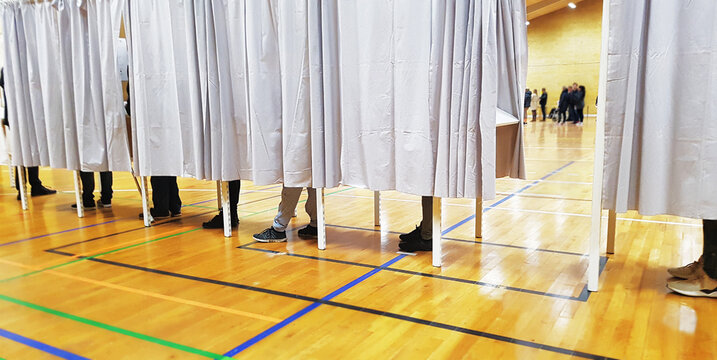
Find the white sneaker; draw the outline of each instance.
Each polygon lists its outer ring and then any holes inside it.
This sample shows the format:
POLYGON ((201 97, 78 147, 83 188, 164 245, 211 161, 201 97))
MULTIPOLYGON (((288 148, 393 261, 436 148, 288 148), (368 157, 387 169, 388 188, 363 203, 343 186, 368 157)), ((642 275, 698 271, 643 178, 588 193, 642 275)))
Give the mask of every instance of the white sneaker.
POLYGON ((706 274, 702 268, 699 268, 696 274, 697 278, 690 280, 680 280, 668 281, 667 286, 670 290, 683 295, 695 297, 702 297, 717 298, 717 279, 712 279, 706 274))

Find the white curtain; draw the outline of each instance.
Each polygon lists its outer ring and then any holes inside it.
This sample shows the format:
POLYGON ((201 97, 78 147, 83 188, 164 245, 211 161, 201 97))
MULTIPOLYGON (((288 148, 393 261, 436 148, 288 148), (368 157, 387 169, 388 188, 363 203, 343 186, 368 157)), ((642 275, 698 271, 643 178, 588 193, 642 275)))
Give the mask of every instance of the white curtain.
POLYGON ((154 1, 130 0, 127 7, 128 35, 130 45, 133 124, 136 170, 141 175, 173 175, 215 180, 251 179, 258 184, 282 182, 288 186, 334 187, 340 180, 339 156, 340 152, 338 78, 337 64, 338 47, 331 21, 334 1, 305 0, 283 1, 199 1, 162 0, 154 1))
POLYGON ((119 35, 121 0, 57 1, 33 4, 22 2, 4 4, 2 8, 5 48, 7 62, 5 71, 9 116, 13 141, 13 164, 25 166, 45 166, 90 171, 129 171, 129 156, 121 87, 115 56, 115 40, 119 35))
POLYGON ((624 0, 610 0, 607 95, 600 105, 607 107, 603 207, 621 212, 636 210, 645 215, 668 214, 696 218, 717 219, 717 122, 713 119, 717 109, 717 13, 717 2, 710 0, 676 1, 624 0))

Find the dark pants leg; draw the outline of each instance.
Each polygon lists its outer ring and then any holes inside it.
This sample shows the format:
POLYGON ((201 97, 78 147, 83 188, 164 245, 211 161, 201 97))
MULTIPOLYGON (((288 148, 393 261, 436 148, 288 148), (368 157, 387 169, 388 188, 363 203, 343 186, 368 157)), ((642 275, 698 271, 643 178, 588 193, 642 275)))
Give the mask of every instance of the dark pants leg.
POLYGON ((577 111, 577 116, 579 120, 579 122, 583 122, 584 117, 583 110, 585 109, 581 108, 578 108, 577 111))
POLYGON ((82 186, 82 194, 83 204, 94 204, 94 195, 93 193, 95 189, 95 180, 93 172, 86 172, 80 171, 80 178, 82 186))
POLYGON ((424 239, 432 239, 433 213, 433 197, 429 196, 422 196, 422 220, 420 225, 421 231, 421 237, 424 239))
POLYGON ((166 215, 169 210, 169 190, 168 185, 167 178, 171 178, 166 176, 152 176, 150 180, 152 188, 152 197, 153 207, 157 215, 166 215))
POLYGON ((100 172, 101 190, 101 201, 106 204, 110 204, 113 196, 112 184, 113 186, 113 177, 112 172, 100 172))
POLYGON ((542 118, 544 122, 546 119, 546 109, 545 105, 541 105, 542 118))
POLYGON ((703 246, 704 269, 705 273, 712 279, 717 279, 717 220, 703 220, 704 248, 703 246))
POLYGON ((558 121, 560 122, 564 122, 566 121, 566 117, 565 110, 561 109, 558 112, 558 121))
MULTIPOLYGON (((39 178, 39 167, 26 167, 25 170, 26 183, 28 181, 31 187, 38 187, 42 185, 42 184, 39 178)), ((19 190, 19 177, 17 172, 18 166, 15 169, 15 185, 17 190, 19 190)))
POLYGON ((182 205, 181 200, 179 195, 179 191, 177 181, 177 177, 173 176, 172 177, 168 177, 167 181, 168 195, 168 208, 171 213, 176 214, 180 214, 182 205))
POLYGON ((569 119, 570 121, 575 123, 578 122, 577 113, 574 106, 570 106, 568 110, 569 114, 569 119))
POLYGON ((237 206, 238 206, 241 184, 241 180, 235 180, 228 183, 229 193, 229 197, 231 216, 232 220, 238 219, 237 206))

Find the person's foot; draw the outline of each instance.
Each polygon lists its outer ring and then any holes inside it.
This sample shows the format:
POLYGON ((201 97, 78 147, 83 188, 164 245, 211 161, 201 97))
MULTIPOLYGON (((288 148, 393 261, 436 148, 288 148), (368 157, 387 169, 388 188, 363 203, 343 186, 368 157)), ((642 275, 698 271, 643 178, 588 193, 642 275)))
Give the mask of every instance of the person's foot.
POLYGON ((50 189, 42 185, 40 185, 32 187, 31 192, 31 196, 38 196, 51 195, 56 193, 58 191, 51 189, 50 189))
POLYGON ((112 208, 111 201, 104 201, 101 199, 97 201, 97 207, 100 208, 112 208))
MULTIPOLYGON (((83 208, 86 209, 95 209, 96 206, 93 200, 89 202, 83 202, 83 208)), ((77 204, 75 203, 70 205, 72 209, 77 209, 77 204)))
MULTIPOLYGON (((209 221, 208 222, 204 222, 202 226, 206 229, 223 229, 224 227, 223 218, 223 214, 221 210, 218 215, 217 215, 209 221)), ((239 223, 239 219, 231 219, 231 227, 233 228, 237 227, 239 223)))
POLYGON ((681 267, 671 268, 667 269, 668 273, 674 277, 686 280, 692 280, 696 278, 697 274, 697 270, 702 268, 704 264, 704 258, 700 257, 698 260, 687 265, 681 267))
POLYGON ((432 250, 432 239, 423 239, 421 236, 421 232, 419 226, 415 230, 407 234, 400 236, 401 240, 399 243, 399 250, 406 252, 428 251, 432 250))
POLYGON ((177 210, 176 212, 170 211, 170 216, 173 217, 178 217, 182 215, 181 210, 177 210))
MULTIPOLYGON (((170 213, 167 211, 162 212, 158 211, 153 208, 150 208, 149 211, 152 218, 156 220, 169 217, 170 213)), ((140 219, 143 219, 143 213, 140 213, 139 216, 140 219)))
POLYGON ((19 192, 16 198, 18 201, 21 200, 21 195, 19 192))
POLYGON ((307 225, 307 226, 299 230, 298 231, 298 236, 302 238, 314 238, 318 237, 318 228, 310 225, 307 225))
POLYGON ((717 279, 710 278, 701 267, 696 272, 694 280, 678 280, 668 281, 667 286, 670 290, 683 295, 695 297, 704 297, 717 298, 717 279))
POLYGON ((253 239, 259 242, 265 243, 284 242, 286 241, 286 235, 285 231, 276 231, 273 227, 269 227, 261 233, 253 235, 253 239))

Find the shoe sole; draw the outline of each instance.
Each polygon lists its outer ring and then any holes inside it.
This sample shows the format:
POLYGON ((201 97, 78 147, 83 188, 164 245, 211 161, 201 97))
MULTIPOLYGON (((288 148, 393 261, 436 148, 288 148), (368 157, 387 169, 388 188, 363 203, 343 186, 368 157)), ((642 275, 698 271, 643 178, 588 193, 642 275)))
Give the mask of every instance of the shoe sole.
POLYGON ((717 291, 715 291, 710 294, 705 293, 701 291, 689 291, 672 288, 668 285, 667 284, 667 288, 672 291, 682 295, 693 297, 702 297, 713 298, 717 298, 717 291))
POLYGON ((318 238, 318 235, 306 234, 296 234, 301 238, 307 239, 318 238))
POLYGON ((255 237, 253 237, 254 240, 258 242, 265 243, 275 243, 286 242, 287 240, 286 238, 282 239, 263 239, 255 237))
POLYGON ((674 273, 668 270, 668 273, 672 276, 679 279, 686 280, 692 280, 696 279, 696 276, 692 275, 686 275, 688 276, 681 275, 677 273, 674 273))

